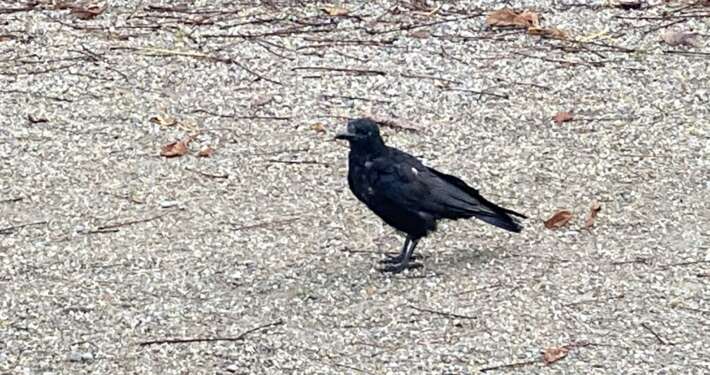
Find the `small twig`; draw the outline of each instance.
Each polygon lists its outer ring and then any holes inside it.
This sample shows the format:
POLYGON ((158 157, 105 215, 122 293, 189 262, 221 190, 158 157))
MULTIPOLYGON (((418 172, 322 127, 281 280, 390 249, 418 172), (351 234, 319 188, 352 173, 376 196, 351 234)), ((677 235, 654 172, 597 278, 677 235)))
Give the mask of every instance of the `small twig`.
POLYGON ((12 198, 0 200, 0 203, 7 203, 16 202, 24 200, 25 197, 14 197, 16 198, 12 198))
POLYGON ((659 30, 667 28, 674 25, 688 21, 688 19, 682 19, 674 21, 673 21, 669 23, 663 24, 659 26, 654 27, 644 31, 646 35, 653 33, 659 30))
POLYGON ((710 263, 710 260, 699 260, 697 261, 690 261, 675 263, 673 263, 665 265, 661 265, 660 268, 665 269, 666 269, 677 266, 684 266, 700 264, 706 263, 710 263))
POLYGON ((390 103, 390 101, 389 100, 379 99, 374 99, 362 97, 353 96, 337 95, 330 95, 324 94, 320 96, 325 99, 331 99, 339 98, 353 100, 357 100, 371 102, 386 103, 390 103))
POLYGON ((576 66, 580 65, 585 66, 596 67, 600 67, 604 66, 605 62, 603 61, 592 61, 588 62, 584 61, 578 61, 564 60, 554 59, 517 52, 512 52, 512 54, 530 58, 538 59, 543 61, 557 63, 567 65, 576 66))
POLYGON ((115 233, 121 231, 117 228, 114 228, 110 229, 102 229, 90 230, 82 233, 87 234, 96 234, 111 233, 115 233))
POLYGON ((17 225, 4 228, 0 228, 0 234, 9 234, 15 231, 15 230, 30 226, 41 225, 47 224, 49 222, 45 221, 37 221, 39 222, 34 222, 22 224, 17 225))
POLYGON ((439 77, 426 75, 412 74, 401 74, 401 76, 406 78, 421 79, 426 79, 439 81, 448 83, 453 84, 464 84, 460 81, 457 81, 439 77))
POLYGON ((408 307, 417 311, 429 313, 444 316, 448 318, 455 318, 473 320, 477 319, 477 317, 445 312, 428 309, 424 308, 420 308, 415 306, 410 305, 408 307))
POLYGON ((710 57, 710 52, 689 51, 677 50, 664 50, 663 53, 675 54, 693 56, 705 56, 710 57))
POLYGON ((347 68, 325 67, 309 66, 302 66, 298 67, 295 67, 290 70, 294 71, 301 70, 326 71, 339 72, 356 74, 365 75, 379 75, 383 76, 388 74, 386 72, 378 70, 363 69, 347 68))
POLYGON ((416 127, 405 122, 399 121, 397 122, 392 120, 380 118, 376 116, 368 116, 375 122, 381 126, 390 128, 394 129, 398 129, 410 131, 415 132, 419 131, 420 129, 416 127))
POLYGON ((226 179, 230 176, 228 174, 224 174, 218 175, 208 173, 186 167, 186 170, 197 173, 203 176, 211 178, 226 179))
POLYGON ((144 346, 160 344, 192 343, 197 342, 210 342, 229 341, 227 342, 241 341, 248 335, 257 331, 263 330, 271 327, 278 326, 283 324, 282 320, 269 323, 253 328, 242 333, 235 337, 224 337, 202 338, 167 339, 161 339, 138 342, 139 346, 144 346))
POLYGON ((491 93, 483 91, 478 91, 466 89, 447 89, 443 91, 447 91, 464 92, 470 93, 477 94, 479 95, 479 100, 484 95, 500 98, 505 99, 509 99, 509 95, 505 94, 501 94, 491 93))
POLYGON ((672 345, 672 343, 666 341, 659 335, 649 326, 645 323, 641 323, 641 326, 650 332, 658 340, 660 344, 665 345, 672 345))
POLYGON ((265 159, 264 162, 274 163, 291 164, 304 164, 317 165, 330 166, 330 164, 318 161, 312 160, 289 160, 269 159, 265 159))
POLYGON ((179 50, 174 50, 159 48, 147 48, 125 47, 113 47, 110 49, 115 50, 124 49, 137 51, 146 56, 155 56, 159 57, 172 56, 180 56, 196 58, 200 58, 216 62, 235 65, 260 79, 279 85, 283 85, 283 83, 264 76, 250 69, 233 58, 226 58, 210 55, 200 52, 188 50, 183 51, 179 50))
POLYGON ((526 366, 536 364, 540 362, 536 360, 532 360, 530 361, 513 363, 487 367, 479 369, 480 373, 496 370, 508 368, 514 368, 526 366))
POLYGON ((413 24, 406 24, 395 28, 383 30, 374 30, 365 28, 364 31, 370 35, 391 33, 401 31, 407 31, 412 30, 418 28, 426 27, 451 22, 455 22, 469 19, 479 17, 484 13, 472 13, 465 16, 456 18, 439 20, 425 23, 413 24))
POLYGON ((39 2, 37 2, 31 1, 33 2, 28 2, 27 5, 21 7, 11 8, 0 8, 0 14, 9 14, 18 12, 29 11, 33 10, 38 4, 39 6, 39 2))
POLYGON ((288 116, 266 116, 248 115, 242 116, 234 114, 226 114, 214 112, 199 108, 197 108, 189 113, 203 113, 214 116, 224 118, 228 118, 242 120, 248 119, 249 120, 271 120, 286 121, 292 118, 288 116))
POLYGON ((582 300, 580 301, 563 304, 561 305, 567 307, 568 307, 585 304, 594 303, 605 302, 616 299, 622 299, 626 296, 623 294, 619 294, 621 295, 614 296, 610 296, 606 298, 592 299, 582 300))
POLYGON ((648 264, 650 258, 646 258, 638 257, 634 259, 626 261, 618 261, 610 263, 612 265, 616 265, 635 264, 648 264))
POLYGON ((106 225, 98 227, 94 232, 103 232, 107 230, 122 227, 129 226, 135 224, 149 222, 163 217, 173 213, 177 210, 170 210, 172 211, 165 212, 161 214, 148 218, 135 220, 124 222, 113 224, 106 225))

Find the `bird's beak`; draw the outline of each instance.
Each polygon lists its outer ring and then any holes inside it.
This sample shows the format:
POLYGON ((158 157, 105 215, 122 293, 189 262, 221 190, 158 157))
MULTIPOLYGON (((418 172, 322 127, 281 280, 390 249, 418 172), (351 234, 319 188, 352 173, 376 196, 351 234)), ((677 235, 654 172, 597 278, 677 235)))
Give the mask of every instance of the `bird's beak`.
POLYGON ((336 134, 335 139, 340 140, 351 140, 356 138, 356 134, 350 133, 346 131, 344 131, 336 134))

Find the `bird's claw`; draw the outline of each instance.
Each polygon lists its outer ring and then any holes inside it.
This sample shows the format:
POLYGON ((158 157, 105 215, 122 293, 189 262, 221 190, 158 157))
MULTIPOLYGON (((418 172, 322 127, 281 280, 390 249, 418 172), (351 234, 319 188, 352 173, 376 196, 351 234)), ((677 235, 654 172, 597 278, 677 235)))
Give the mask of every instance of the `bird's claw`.
MULTIPOLYGON (((386 254, 384 255, 388 258, 379 261, 380 263, 387 264, 398 264, 402 262, 403 258, 402 254, 395 256, 391 256, 386 254)), ((415 260, 419 257, 416 255, 411 255, 410 258, 411 260, 415 260)))
POLYGON ((407 264, 397 263, 399 264, 390 265, 379 269, 377 270, 383 273, 392 273, 394 274, 399 273, 406 269, 414 269, 421 268, 423 264, 417 263, 411 263, 407 264))

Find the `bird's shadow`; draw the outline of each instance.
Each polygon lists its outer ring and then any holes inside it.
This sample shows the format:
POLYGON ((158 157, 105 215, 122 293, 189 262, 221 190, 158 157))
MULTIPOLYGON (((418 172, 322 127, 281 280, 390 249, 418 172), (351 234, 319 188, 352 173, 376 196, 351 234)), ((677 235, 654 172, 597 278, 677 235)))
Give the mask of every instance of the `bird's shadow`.
POLYGON ((493 259, 499 259, 501 256, 501 252, 490 248, 450 248, 445 250, 433 251, 420 254, 421 260, 426 267, 435 271, 441 271, 453 269, 459 270, 462 269, 462 265, 466 265, 470 268, 476 268, 483 267, 493 259))

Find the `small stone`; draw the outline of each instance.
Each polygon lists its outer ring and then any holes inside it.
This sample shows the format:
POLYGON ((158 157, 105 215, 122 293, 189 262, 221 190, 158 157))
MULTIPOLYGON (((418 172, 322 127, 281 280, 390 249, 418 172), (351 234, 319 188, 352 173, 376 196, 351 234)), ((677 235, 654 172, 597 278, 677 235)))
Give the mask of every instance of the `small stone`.
POLYGON ((72 351, 69 355, 69 361, 72 362, 87 362, 93 360, 94 358, 93 354, 89 352, 82 352, 72 351))
POLYGON ((178 201, 170 200, 164 200, 159 203, 161 208, 169 208, 174 207, 179 205, 179 203, 178 201))
POLYGON ((238 371, 239 369, 239 368, 236 364, 232 364, 232 365, 227 366, 226 370, 233 373, 238 371))

